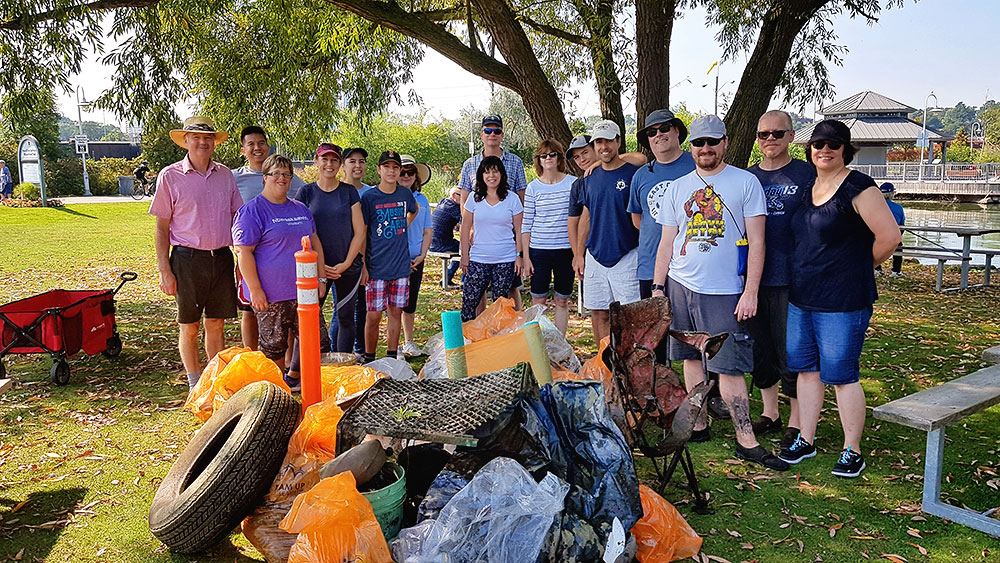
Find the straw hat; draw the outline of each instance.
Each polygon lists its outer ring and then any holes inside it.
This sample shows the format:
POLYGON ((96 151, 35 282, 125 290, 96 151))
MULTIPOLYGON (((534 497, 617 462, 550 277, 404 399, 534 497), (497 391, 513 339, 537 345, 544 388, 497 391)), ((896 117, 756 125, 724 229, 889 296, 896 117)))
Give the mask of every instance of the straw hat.
POLYGON ((224 131, 216 131, 213 120, 204 116, 192 116, 184 121, 183 128, 171 130, 169 134, 171 139, 179 146, 186 149, 187 147, 184 137, 186 133, 200 133, 213 134, 216 146, 224 142, 228 139, 228 133, 224 131))
POLYGON ((418 162, 417 163, 413 157, 404 153, 401 157, 401 164, 403 167, 408 166, 414 166, 417 172, 417 176, 421 186, 426 185, 431 176, 431 170, 426 163, 418 162))

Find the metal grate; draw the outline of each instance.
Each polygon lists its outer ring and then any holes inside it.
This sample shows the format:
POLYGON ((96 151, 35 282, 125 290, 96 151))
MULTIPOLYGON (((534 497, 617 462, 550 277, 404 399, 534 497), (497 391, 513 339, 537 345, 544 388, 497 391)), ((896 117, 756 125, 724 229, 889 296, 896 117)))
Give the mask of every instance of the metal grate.
POLYGON ((497 417, 513 400, 518 393, 537 388, 528 363, 521 363, 513 367, 464 379, 405 380, 381 379, 367 391, 346 411, 337 428, 337 453, 345 451, 363 439, 366 434, 407 439, 413 439, 460 445, 475 446, 478 440, 471 433, 485 423, 497 417))

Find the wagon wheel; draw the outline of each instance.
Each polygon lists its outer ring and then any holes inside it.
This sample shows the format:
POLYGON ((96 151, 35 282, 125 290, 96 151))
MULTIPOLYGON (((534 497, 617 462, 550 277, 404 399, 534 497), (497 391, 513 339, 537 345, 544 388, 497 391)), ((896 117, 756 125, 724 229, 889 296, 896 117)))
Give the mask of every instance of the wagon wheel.
POLYGON ((54 383, 61 386, 68 384, 70 377, 70 368, 66 358, 59 357, 55 358, 50 372, 51 378, 54 383))
POLYGON ((107 339, 105 350, 101 353, 108 358, 113 358, 118 356, 122 352, 123 344, 121 337, 116 333, 107 339))

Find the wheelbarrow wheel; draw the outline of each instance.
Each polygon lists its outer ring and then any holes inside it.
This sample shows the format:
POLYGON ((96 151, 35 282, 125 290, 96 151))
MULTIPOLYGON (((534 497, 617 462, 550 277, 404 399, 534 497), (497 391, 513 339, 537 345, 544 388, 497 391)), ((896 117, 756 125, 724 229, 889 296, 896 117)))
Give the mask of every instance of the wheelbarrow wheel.
POLYGON ((57 385, 62 386, 68 384, 70 379, 70 368, 68 362, 65 358, 55 358, 50 373, 52 381, 57 385))
POLYGON ((119 356, 123 348, 123 343, 121 338, 117 333, 107 339, 106 348, 102 353, 106 358, 113 358, 119 356))

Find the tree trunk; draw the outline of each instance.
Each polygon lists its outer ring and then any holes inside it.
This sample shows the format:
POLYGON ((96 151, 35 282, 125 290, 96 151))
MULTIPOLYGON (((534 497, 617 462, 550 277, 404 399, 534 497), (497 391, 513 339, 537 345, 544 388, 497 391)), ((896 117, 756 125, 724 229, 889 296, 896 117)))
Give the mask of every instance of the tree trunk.
POLYGON ((725 118, 729 139, 726 161, 738 167, 747 167, 755 138, 756 127, 760 116, 765 112, 785 70, 796 37, 806 23, 828 0, 782 0, 775 3, 765 14, 755 47, 741 78, 740 84, 725 118))
POLYGON ((614 64, 612 40, 614 22, 613 2, 606 0, 599 0, 595 9, 584 1, 576 1, 574 4, 589 34, 589 49, 595 73, 595 80, 599 96, 602 117, 614 121, 619 127, 622 133, 621 153, 625 151, 625 118, 621 100, 622 85, 614 64))
POLYGON ((513 89, 521 95, 525 107, 540 138, 553 138, 566 145, 570 142, 572 136, 557 93, 542 68, 523 29, 507 3, 494 0, 473 0, 481 14, 483 22, 490 32, 493 41, 506 61, 515 61, 519 62, 511 67, 517 82, 517 87, 513 89))
POLYGON ((636 18, 635 32, 637 55, 637 96, 636 100, 637 126, 642 127, 646 116, 653 111, 659 109, 669 109, 669 96, 670 80, 669 69, 670 55, 669 50, 676 7, 676 0, 635 0, 636 18))

